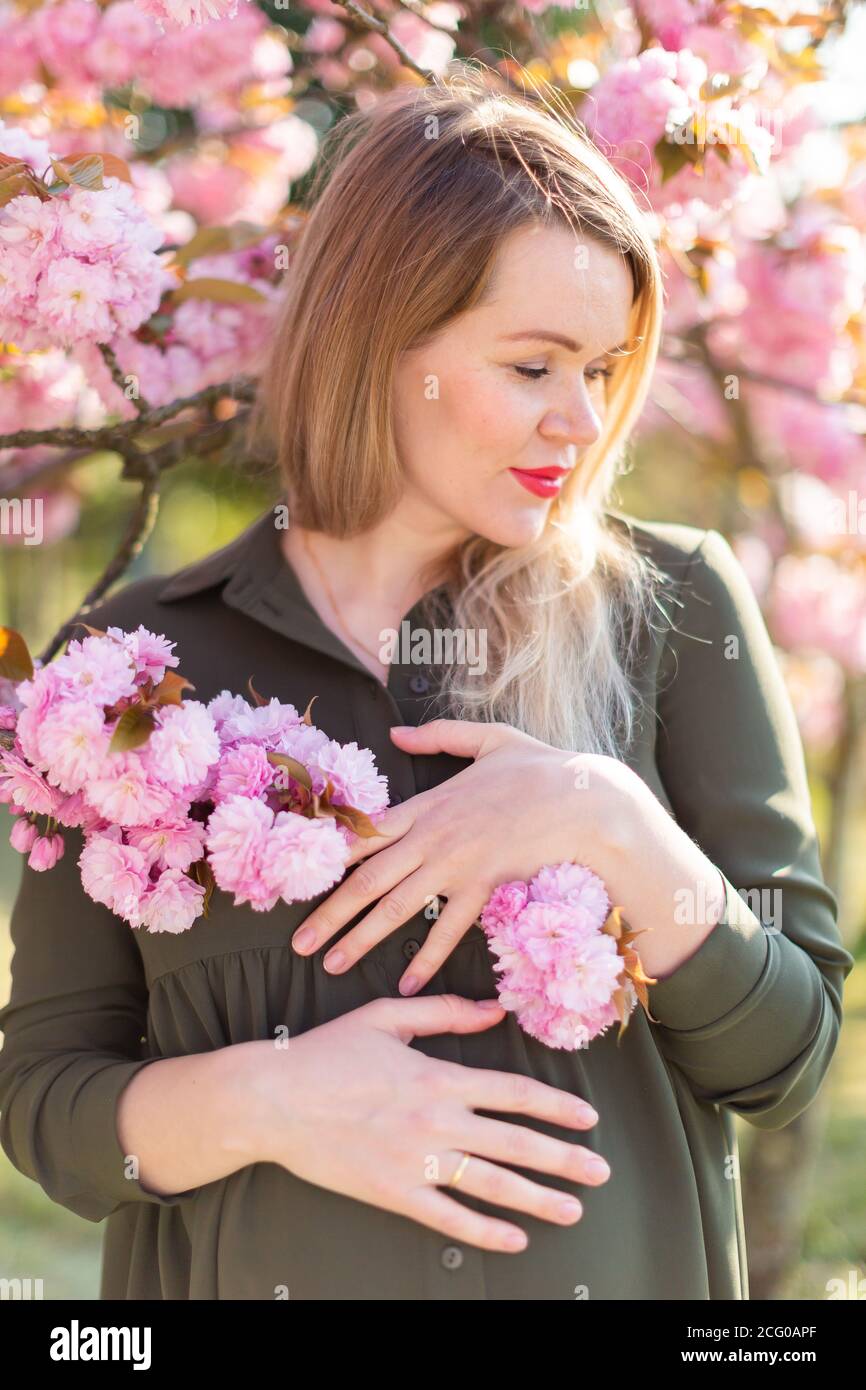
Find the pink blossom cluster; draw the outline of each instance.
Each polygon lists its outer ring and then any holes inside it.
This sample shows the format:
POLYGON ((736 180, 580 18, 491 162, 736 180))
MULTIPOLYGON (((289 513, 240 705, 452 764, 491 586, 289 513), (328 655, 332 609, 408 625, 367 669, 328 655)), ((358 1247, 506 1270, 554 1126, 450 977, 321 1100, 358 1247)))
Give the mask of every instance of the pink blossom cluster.
POLYGON ((207 704, 194 700, 158 699, 167 669, 177 665, 172 642, 141 627, 134 633, 115 628, 68 643, 65 653, 27 679, 0 689, 0 798, 16 818, 9 839, 36 871, 50 869, 65 852, 60 826, 82 828, 84 841, 78 862, 85 893, 137 928, 175 932, 187 930, 204 910, 206 873, 239 904, 247 901, 258 911, 312 897, 332 886, 344 871, 353 834, 349 812, 373 817, 388 807, 387 779, 377 772, 372 753, 354 743, 338 744, 289 705, 274 699, 257 707, 225 690, 207 704), (110 747, 120 719, 143 704, 153 726, 136 746, 110 747), (310 816, 292 808, 311 805, 311 796, 326 799, 331 810, 310 816), (268 753, 286 755, 286 765, 268 759, 268 753), (48 818, 45 834, 38 829, 39 817, 48 818))
POLYGON ((80 419, 82 399, 86 384, 81 367, 73 362, 59 349, 28 354, 0 350, 0 434, 24 429, 46 429, 78 423, 91 423, 80 419))
POLYGON ((706 62, 686 48, 671 52, 656 46, 612 65, 593 88, 586 116, 587 129, 612 163, 642 192, 657 211, 694 199, 716 210, 748 193, 752 163, 766 168, 773 146, 773 134, 750 119, 749 108, 740 109, 727 97, 709 103, 700 95, 709 74, 706 62), (672 153, 678 147, 673 133, 696 115, 707 127, 703 134, 707 141, 703 169, 698 173, 691 162, 665 180, 654 151, 661 140, 669 140, 672 153), (730 155, 724 160, 713 144, 727 146, 730 155))
POLYGON ((762 73, 767 67, 766 59, 760 46, 746 39, 735 15, 728 14, 726 5, 715 0, 635 0, 635 7, 644 23, 666 50, 675 51, 686 48, 704 59, 710 71, 738 75, 757 68, 762 73))
MULTIPOLYGON (((156 311, 164 291, 177 283, 157 253, 163 235, 138 204, 132 187, 117 177, 105 177, 103 189, 91 190, 74 184, 47 199, 28 193, 19 194, 0 208, 0 339, 26 352, 84 342, 107 343, 119 333, 131 333, 156 311)), ((0 152, 22 157, 5 130, 0 131, 0 152)))
POLYGON ((849 567, 827 554, 798 555, 789 554, 782 557, 775 568, 768 596, 769 621, 774 637, 784 646, 798 652, 823 652, 836 660, 844 670, 855 676, 866 674, 866 579, 859 565, 849 567))
POLYGON ((93 0, 56 0, 23 13, 7 0, 0 4, 0 23, 5 41, 0 46, 0 96, 18 90, 23 84, 39 81, 44 73, 61 88, 100 90, 134 83, 159 105, 184 107, 235 92, 246 82, 287 74, 292 61, 286 45, 267 42, 268 17, 257 5, 219 0, 119 0, 104 6, 93 0))
MULTIPOLYGON (((214 278, 249 285, 263 296, 260 302, 226 303, 204 299, 187 299, 174 310, 171 324, 160 343, 146 343, 129 334, 118 338, 112 344, 123 375, 136 377, 141 383, 141 391, 152 405, 162 405, 234 376, 241 362, 252 374, 266 344, 280 289, 274 278, 276 235, 272 235, 255 246, 224 254, 199 258, 192 263, 188 279, 214 278)), ((118 389, 99 353, 90 345, 83 345, 75 356, 105 405, 127 419, 136 413, 134 404, 118 389)))
POLYGON ((613 995, 622 988, 629 1013, 638 1000, 614 936, 601 930, 610 913, 610 903, 603 882, 585 866, 567 862, 545 867, 529 882, 517 880, 500 885, 492 894, 479 917, 501 976, 498 993, 503 1007, 514 1011, 522 1029, 549 1047, 571 1050, 582 1049, 620 1018, 613 995))
POLYGON ((736 354, 747 369, 768 374, 784 382, 841 395, 851 385, 858 365, 857 345, 844 331, 850 319, 863 308, 866 279, 866 249, 859 229, 825 216, 812 222, 804 209, 787 231, 786 245, 758 243, 743 248, 736 265, 737 279, 745 290, 746 302, 724 344, 731 354, 736 354))
POLYGON ((285 204, 287 187, 308 172, 316 156, 318 140, 312 125, 296 116, 291 115, 264 128, 241 132, 221 142, 216 150, 196 149, 179 153, 167 160, 165 170, 174 207, 190 213, 199 225, 243 220, 265 225, 273 222, 285 204))
POLYGON ((140 10, 157 20, 161 27, 176 26, 185 27, 191 24, 200 25, 208 19, 232 18, 237 12, 239 0, 138 0, 140 10))
POLYGON ((330 816, 309 818, 281 807, 280 792, 298 787, 290 771, 268 759, 268 754, 285 755, 307 769, 312 795, 322 796, 331 784, 331 805, 354 808, 373 818, 388 806, 387 779, 378 772, 371 752, 354 742, 342 745, 302 718, 294 707, 274 699, 256 708, 242 698, 223 690, 207 707, 218 731, 221 753, 204 792, 215 805, 208 819, 207 852, 217 885, 234 895, 235 905, 247 902, 256 910, 269 911, 280 897, 287 902, 310 899, 330 888, 343 873, 353 833, 330 816))

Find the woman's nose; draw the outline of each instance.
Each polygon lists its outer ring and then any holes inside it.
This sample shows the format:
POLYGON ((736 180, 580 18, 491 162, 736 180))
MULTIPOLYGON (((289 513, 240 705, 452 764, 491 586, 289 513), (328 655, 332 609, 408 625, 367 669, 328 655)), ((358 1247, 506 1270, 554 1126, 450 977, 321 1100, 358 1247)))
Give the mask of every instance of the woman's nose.
POLYGON ((602 422, 586 390, 584 386, 565 404, 557 410, 548 410, 539 429, 545 438, 560 444, 572 444, 585 448, 595 443, 601 435, 602 422))

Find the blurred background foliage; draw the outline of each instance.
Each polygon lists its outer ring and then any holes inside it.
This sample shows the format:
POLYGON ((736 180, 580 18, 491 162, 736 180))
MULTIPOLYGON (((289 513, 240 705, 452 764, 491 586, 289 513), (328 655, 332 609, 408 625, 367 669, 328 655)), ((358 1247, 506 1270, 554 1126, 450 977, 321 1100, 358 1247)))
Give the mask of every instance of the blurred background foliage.
MULTIPOLYGON (((231 70, 231 101, 196 100, 195 76, 189 76, 190 105, 182 105, 185 55, 175 56, 175 88, 163 72, 150 77, 166 89, 159 101, 139 74, 89 93, 87 104, 69 95, 57 54, 71 53, 69 33, 58 48, 39 50, 41 66, 29 72, 12 38, 40 7, 39 0, 0 1, 0 117, 40 139, 52 132, 57 150, 103 149, 128 158, 155 208, 165 184, 177 205, 164 207, 166 243, 183 242, 198 226, 247 219, 268 221, 256 198, 274 211, 301 206, 314 168, 292 151, 298 126, 268 151, 258 136, 271 125, 300 120, 320 137, 346 112, 398 81, 417 81, 382 38, 327 0, 301 5, 257 4, 269 21, 271 78, 231 70), (275 48, 291 53, 291 76, 285 81, 272 61, 275 48), (220 187, 213 168, 230 165, 231 177, 220 187), (133 140, 123 126, 130 113, 139 120, 133 140)), ((846 984, 844 1029, 831 1071, 806 1125, 767 1135, 738 1122, 743 1166, 763 1173, 761 1210, 746 1211, 754 1297, 825 1299, 829 1280, 866 1279, 866 952, 866 773, 858 721, 847 718, 833 736, 808 737, 808 708, 822 710, 814 679, 821 666, 800 665, 778 647, 804 733, 816 821, 840 904, 840 929, 857 962, 846 984), (768 1189, 782 1195, 778 1211, 765 1196, 768 1189)), ((441 71, 455 48, 497 63, 500 72, 550 82, 577 104, 611 66, 656 43, 680 50, 694 21, 705 20, 701 42, 741 35, 770 57, 774 77, 797 71, 806 84, 818 78, 816 51, 826 32, 835 82, 823 82, 825 114, 848 140, 850 189, 844 195, 815 177, 813 202, 843 209, 848 221, 866 216, 866 164, 863 13, 855 3, 775 0, 766 7, 664 0, 604 0, 553 7, 547 1, 467 0, 462 5, 417 3, 415 9, 452 33, 437 33, 400 0, 382 0, 369 10, 387 17, 416 61, 441 71), (792 14, 815 15, 815 23, 797 27, 792 14), (839 43, 839 33, 859 35, 854 44, 839 43)), ((664 405, 635 441, 613 503, 638 517, 720 529, 730 540, 755 534, 776 544, 778 458, 764 457, 745 416, 733 410, 734 442, 719 429, 708 399, 673 372, 660 399, 692 407, 666 419, 664 405)), ((32 651, 39 653, 73 612, 118 549, 140 492, 140 483, 122 480, 118 454, 85 452, 46 474, 40 451, 0 449, 0 484, 31 455, 39 471, 36 489, 44 499, 46 543, 34 548, 0 536, 0 621, 23 632, 32 651)), ((167 574, 229 542, 277 496, 277 478, 260 463, 246 467, 218 453, 182 459, 163 474, 157 524, 124 576, 124 583, 147 574, 167 574)), ((97 1298, 102 1231, 53 1203, 0 1155, 0 1275, 47 1272, 45 1297, 97 1298)), ((7 924, 23 862, 0 835, 0 998, 7 999, 11 948, 7 924)), ((91 399, 79 424, 130 417, 86 355, 79 361, 108 414, 95 415, 91 399)), ((680 248, 679 268, 698 267, 726 274, 724 237, 715 250, 698 241, 680 248)), ((863 349, 848 400, 866 402, 866 318, 860 313, 845 328, 863 349)), ((18 369, 0 341, 0 431, 24 427, 3 408, 3 391, 18 369)), ((224 379, 206 360, 196 386, 224 379)), ((674 285, 674 308, 682 327, 682 285, 674 285)), ((253 371, 241 350, 230 370, 253 371)), ((764 426, 776 407, 762 402, 764 426)), ((861 674, 845 691, 864 688, 861 674)))

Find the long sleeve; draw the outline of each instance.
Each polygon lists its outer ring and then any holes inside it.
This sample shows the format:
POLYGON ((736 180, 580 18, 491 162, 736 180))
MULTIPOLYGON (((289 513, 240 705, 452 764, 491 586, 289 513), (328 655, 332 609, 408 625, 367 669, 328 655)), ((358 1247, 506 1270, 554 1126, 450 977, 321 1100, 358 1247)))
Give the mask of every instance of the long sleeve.
POLYGON ((719 533, 709 530, 693 556, 679 594, 683 605, 668 639, 659 683, 657 765, 678 823, 721 872, 727 893, 724 914, 697 951, 672 974, 648 990, 659 1050, 685 1075, 698 1097, 730 1108, 759 1128, 778 1129, 800 1114, 814 1099, 833 1055, 841 1026, 843 981, 853 964, 836 927, 836 900, 823 880, 801 742, 795 717, 757 600, 731 547, 719 533))
POLYGON ((14 1166, 41 1186, 49 1197, 87 1220, 100 1221, 127 1202, 177 1203, 190 1193, 162 1196, 147 1190, 129 1171, 133 1168, 122 1152, 115 1125, 117 1103, 123 1089, 139 1069, 155 1060, 144 1056, 141 1044, 146 1022, 146 990, 141 959, 130 927, 83 893, 77 861, 82 843, 81 831, 65 829, 65 856, 48 872, 35 872, 25 864, 11 923, 13 950, 11 999, 0 1012, 0 1025, 5 1035, 0 1064, 0 1143, 14 1166))

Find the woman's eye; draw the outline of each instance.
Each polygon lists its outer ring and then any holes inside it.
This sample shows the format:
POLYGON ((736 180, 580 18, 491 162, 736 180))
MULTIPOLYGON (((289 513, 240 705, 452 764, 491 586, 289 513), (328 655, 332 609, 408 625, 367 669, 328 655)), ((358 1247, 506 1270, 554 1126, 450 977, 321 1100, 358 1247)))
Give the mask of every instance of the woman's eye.
MULTIPOLYGON (((525 379, 538 380, 542 377, 551 374, 547 368, 535 368, 516 364, 514 370, 525 379)), ((614 370, 610 367, 587 368, 586 374, 587 378, 593 381, 603 378, 611 378, 614 370)))

